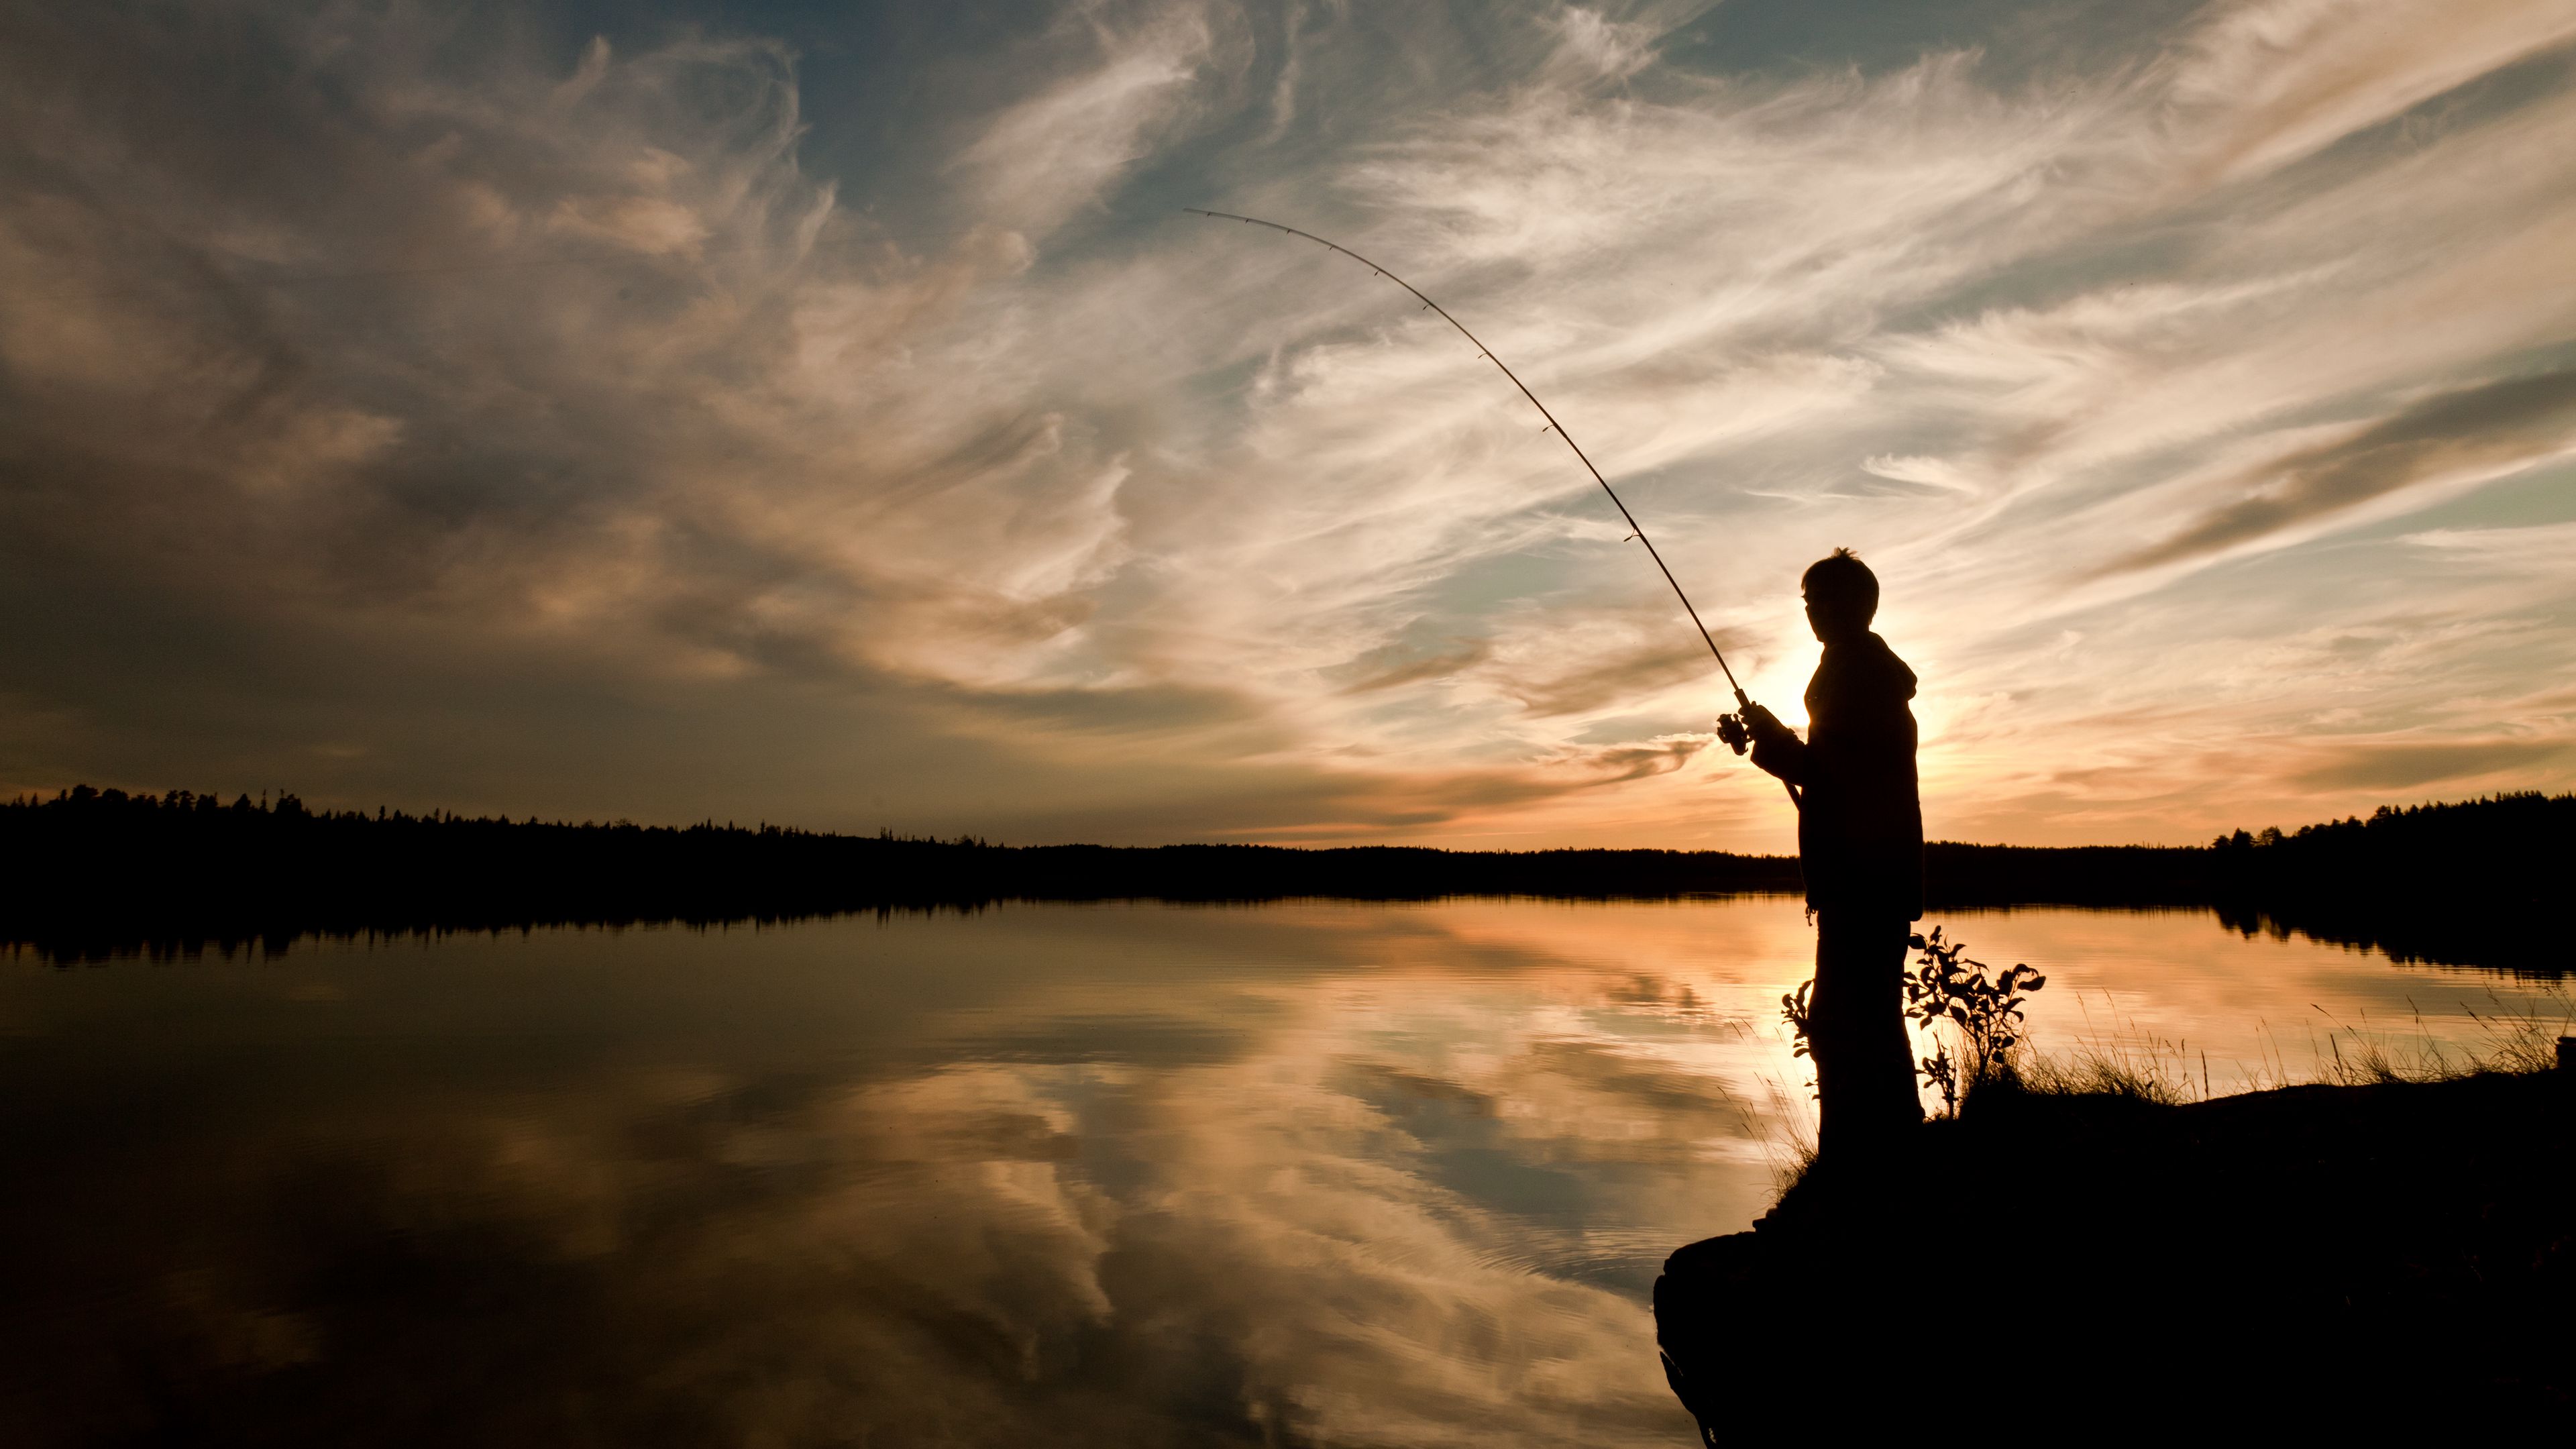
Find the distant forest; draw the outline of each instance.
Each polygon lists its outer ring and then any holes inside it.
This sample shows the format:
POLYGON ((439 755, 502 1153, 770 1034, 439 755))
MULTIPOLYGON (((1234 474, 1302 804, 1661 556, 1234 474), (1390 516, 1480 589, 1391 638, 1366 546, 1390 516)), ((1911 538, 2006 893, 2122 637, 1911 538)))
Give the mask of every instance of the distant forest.
MULTIPOLYGON (((984 906, 1002 901, 1145 899, 1233 903, 1304 896, 1397 901, 1460 896, 1657 899, 1720 893, 1796 893, 1801 885, 1795 858, 1668 850, 1450 851, 1408 847, 1313 849, 1251 845, 1021 846, 704 822, 686 827, 310 810, 291 793, 271 802, 174 791, 160 796, 84 787, 0 803, 0 937, 66 963, 132 952, 187 954, 259 943, 276 951, 303 934, 342 936, 665 922, 775 921, 853 911, 984 906)), ((2373 816, 2220 837, 2207 846, 2038 848, 1936 842, 1927 849, 1927 897, 1933 910, 2044 904, 2214 908, 2237 930, 2305 933, 2415 960, 2557 974, 2569 952, 2540 916, 2576 875, 2576 796, 2517 793, 2455 803, 2380 808, 2373 816)))

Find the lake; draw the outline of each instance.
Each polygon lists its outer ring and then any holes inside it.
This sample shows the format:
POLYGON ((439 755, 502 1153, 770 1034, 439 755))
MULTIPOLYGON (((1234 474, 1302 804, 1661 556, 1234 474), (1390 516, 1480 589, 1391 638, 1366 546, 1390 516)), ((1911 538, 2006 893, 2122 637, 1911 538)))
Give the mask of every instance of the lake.
MULTIPOLYGON (((1777 999, 1810 974, 1813 934, 1792 899, 1669 902, 1026 906, 711 930, 574 931, 297 945, 282 955, 56 967, 20 952, 0 975, 0 1138, 15 1184, 0 1208, 0 1442, 805 1445, 1028 1444, 1680 1445, 1693 1429, 1661 1380, 1645 1296, 1665 1253, 1761 1213, 1812 1117, 1777 999)), ((2306 1077, 2366 1036, 2400 1056, 2477 1047, 2498 1012, 2564 1009, 2549 987, 2225 929, 2212 913, 2028 910, 1936 916, 1982 960, 2035 964, 2051 978, 2031 1007, 2037 1048, 2125 1051, 2218 1092, 2306 1077)))

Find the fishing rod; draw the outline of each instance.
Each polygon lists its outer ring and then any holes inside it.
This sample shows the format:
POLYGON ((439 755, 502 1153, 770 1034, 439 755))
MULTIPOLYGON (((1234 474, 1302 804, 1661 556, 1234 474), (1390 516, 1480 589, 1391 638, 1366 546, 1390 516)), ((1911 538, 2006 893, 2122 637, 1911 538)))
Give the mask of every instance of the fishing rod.
MULTIPOLYGON (((1737 681, 1718 646, 1651 539, 1589 457, 1527 385, 1467 327, 1427 295, 1391 271, 1349 249, 1298 228, 1258 218, 1194 207, 1183 207, 1184 213, 1260 226, 1314 242, 1370 268, 1376 274, 1400 286, 1478 347, 1480 359, 1491 361, 1548 422, 1541 432, 1552 432, 1568 446, 1631 527, 1630 537, 1643 544, 1711 653, 1743 712, 1757 708, 1737 681)), ((1746 751, 1750 735, 1742 713, 1720 716, 1717 733, 1739 756, 1746 751)), ((1796 785, 1782 781, 1794 804, 1804 805, 1796 785)))

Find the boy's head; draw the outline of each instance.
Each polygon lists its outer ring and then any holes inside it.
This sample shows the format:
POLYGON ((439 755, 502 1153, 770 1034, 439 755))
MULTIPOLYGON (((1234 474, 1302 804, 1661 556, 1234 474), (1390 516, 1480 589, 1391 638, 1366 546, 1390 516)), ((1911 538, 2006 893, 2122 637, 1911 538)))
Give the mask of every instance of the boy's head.
POLYGON ((1858 638, 1866 633, 1878 603, 1879 585, 1872 571, 1847 548, 1837 548, 1831 555, 1810 566, 1801 579, 1807 614, 1818 640, 1829 644, 1858 638))

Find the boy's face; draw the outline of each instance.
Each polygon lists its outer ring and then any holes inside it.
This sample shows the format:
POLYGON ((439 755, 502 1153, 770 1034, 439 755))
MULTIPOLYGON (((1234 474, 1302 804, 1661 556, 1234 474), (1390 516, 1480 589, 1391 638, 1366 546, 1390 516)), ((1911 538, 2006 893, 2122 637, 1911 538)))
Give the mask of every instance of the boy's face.
POLYGON ((1812 630, 1820 642, 1829 643, 1856 637, 1866 632, 1869 616, 1854 607, 1853 601, 1830 593, 1820 594, 1808 589, 1804 593, 1806 612, 1812 630))

